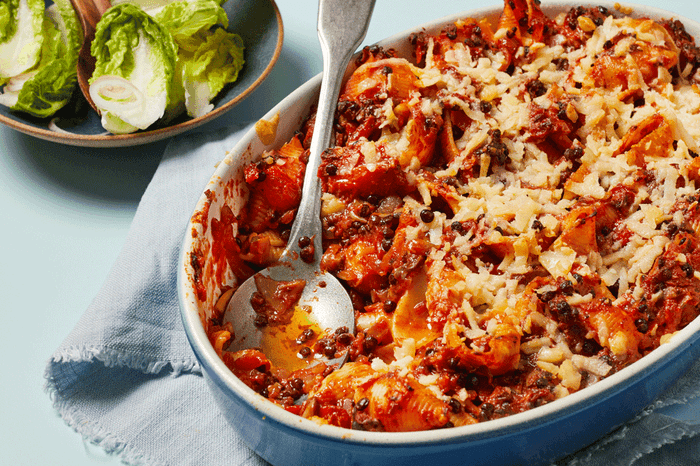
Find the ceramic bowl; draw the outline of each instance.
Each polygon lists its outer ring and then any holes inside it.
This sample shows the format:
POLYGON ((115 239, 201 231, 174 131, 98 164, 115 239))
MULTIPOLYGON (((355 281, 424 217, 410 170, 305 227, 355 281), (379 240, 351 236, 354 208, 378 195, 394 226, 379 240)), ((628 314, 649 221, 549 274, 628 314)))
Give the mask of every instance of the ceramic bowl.
MULTIPOLYGON (((20 112, 13 111, 4 106, 0 106, 0 123, 31 136, 67 145, 89 147, 122 147, 139 145, 158 141, 188 131, 224 114, 233 108, 263 82, 272 70, 280 54, 283 42, 283 25, 280 13, 274 0, 227 0, 223 5, 229 18, 228 30, 240 35, 245 45, 245 64, 236 81, 223 89, 214 101, 215 107, 211 112, 197 118, 180 117, 168 125, 160 127, 156 124, 145 130, 129 134, 114 135, 106 132, 102 126, 99 115, 89 106, 76 86, 75 94, 72 102, 58 112, 53 118, 39 119, 20 112)), ((46 5, 50 4, 52 0, 46 0, 46 5)))
MULTIPOLYGON (((694 321, 665 344, 637 362, 590 387, 540 407, 504 418, 468 426, 417 432, 389 433, 357 431, 330 426, 323 426, 289 413, 258 395, 232 374, 216 354, 205 333, 202 323, 211 313, 221 282, 229 279, 203 271, 207 297, 202 303, 196 300, 189 254, 193 249, 211 242, 210 229, 203 231, 199 222, 189 224, 183 246, 178 287, 184 326, 209 386, 221 410, 243 439, 255 452, 274 465, 413 465, 417 464, 464 465, 526 465, 547 464, 587 446, 635 416, 670 386, 700 356, 700 318, 694 321)), ((299 88, 266 115, 265 120, 280 114, 280 122, 275 141, 265 146, 253 130, 243 137, 218 167, 196 209, 195 216, 206 224, 213 218, 218 218, 221 206, 226 203, 235 211, 242 205, 240 197, 244 165, 258 158, 261 152, 286 142, 307 116, 318 95, 320 75, 299 88)), ((496 16, 502 11, 500 6, 460 13, 422 26, 429 31, 437 31, 458 18, 496 16)), ((409 31, 380 42, 406 53, 409 31)), ((635 7, 635 14, 658 18, 678 17, 668 12, 646 7, 635 7)), ((582 3, 556 2, 541 6, 548 13, 563 11, 582 3)), ((700 24, 680 17, 693 36, 700 37, 700 24)), ((613 3, 596 2, 611 7, 613 3)))

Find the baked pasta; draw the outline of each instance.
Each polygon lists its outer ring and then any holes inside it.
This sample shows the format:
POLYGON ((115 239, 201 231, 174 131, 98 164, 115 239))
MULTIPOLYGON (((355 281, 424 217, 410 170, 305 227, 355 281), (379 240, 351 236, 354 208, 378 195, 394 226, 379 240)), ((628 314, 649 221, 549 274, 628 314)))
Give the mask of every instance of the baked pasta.
MULTIPOLYGON (((245 167, 246 207, 236 214, 226 206, 212 223, 212 248, 218 248, 235 278, 223 291, 215 316, 206 323, 211 342, 229 368, 252 389, 290 411, 321 423, 366 430, 413 431, 472 424, 524 411, 581 390, 633 363, 672 337, 698 315, 700 300, 700 161, 700 82, 698 49, 679 21, 632 18, 628 11, 578 7, 555 17, 545 15, 536 0, 507 0, 496 24, 481 18, 465 18, 436 34, 421 32, 411 35, 412 60, 378 47, 364 48, 339 98, 333 147, 325 152, 318 175, 323 180, 323 268, 335 274, 349 289, 356 314, 356 333, 334 328, 324 334, 309 328, 294 335, 299 359, 312 361, 314 353, 334 354, 348 350, 348 362, 339 368, 310 363, 299 368, 280 367, 260 350, 226 351, 233 334, 219 318, 234 287, 280 257, 295 215, 314 121, 312 115, 289 142, 245 167)), ((195 272, 205 266, 196 251, 190 259, 195 272)))

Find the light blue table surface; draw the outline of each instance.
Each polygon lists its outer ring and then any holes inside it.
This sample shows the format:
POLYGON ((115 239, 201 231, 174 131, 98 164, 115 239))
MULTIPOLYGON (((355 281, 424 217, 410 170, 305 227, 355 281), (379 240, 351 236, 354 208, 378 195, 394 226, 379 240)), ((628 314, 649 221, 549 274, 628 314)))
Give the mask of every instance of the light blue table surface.
MULTIPOLYGON (((88 445, 54 413, 50 398, 44 391, 44 368, 49 357, 71 330, 100 288, 122 246, 140 198, 156 168, 167 141, 131 148, 107 149, 74 148, 32 138, 3 126, 0 130, 0 294, 0 361, 0 465, 72 465, 120 464, 117 460, 88 445)), ((316 35, 316 0, 277 0, 284 22, 284 46, 277 65, 265 82, 241 104, 223 117, 232 123, 260 117, 289 93, 321 70, 321 57, 316 35)), ((366 44, 443 16, 481 6, 498 5, 498 1, 418 0, 378 0, 366 44)), ((642 4, 671 9, 676 13, 700 21, 700 8, 691 0, 671 2, 644 0, 642 4)))

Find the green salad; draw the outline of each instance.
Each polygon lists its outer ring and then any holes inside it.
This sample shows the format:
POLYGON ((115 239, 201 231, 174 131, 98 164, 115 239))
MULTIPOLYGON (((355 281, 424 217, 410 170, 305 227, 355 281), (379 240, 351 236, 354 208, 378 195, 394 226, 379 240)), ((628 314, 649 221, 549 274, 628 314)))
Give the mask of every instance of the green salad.
MULTIPOLYGON (((235 81, 244 64, 244 45, 240 36, 227 30, 228 16, 218 0, 134 1, 117 0, 104 14, 97 25, 90 51, 96 62, 94 73, 89 81, 89 94, 100 114, 102 126, 111 133, 122 134, 146 129, 155 124, 163 125, 184 114, 196 119, 214 109, 213 101, 226 85, 235 81)), ((68 102, 77 86, 76 66, 83 35, 79 22, 69 0, 57 0, 48 8, 44 9, 44 0, 0 0, 0 104, 40 118, 50 117, 68 102)))
POLYGON ((45 8, 44 0, 0 0, 0 83, 3 87, 0 96, 0 104, 39 118, 49 117, 69 102, 77 82, 76 64, 83 37, 82 29, 69 0, 56 0, 49 8, 45 8))

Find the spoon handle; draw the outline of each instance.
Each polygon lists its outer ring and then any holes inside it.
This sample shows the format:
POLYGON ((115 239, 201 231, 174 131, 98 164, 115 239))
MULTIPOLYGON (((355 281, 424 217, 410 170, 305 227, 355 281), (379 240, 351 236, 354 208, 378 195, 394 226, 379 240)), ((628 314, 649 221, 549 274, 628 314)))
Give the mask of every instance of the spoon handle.
POLYGON ((346 69, 351 57, 365 37, 374 6, 376 0, 319 0, 318 34, 322 50, 324 69, 310 149, 310 154, 306 168, 302 191, 302 200, 299 206, 295 220, 292 226, 286 253, 299 251, 298 240, 304 236, 314 239, 315 263, 320 261, 322 226, 320 218, 322 186, 318 174, 322 152, 330 146, 337 100, 346 69))

